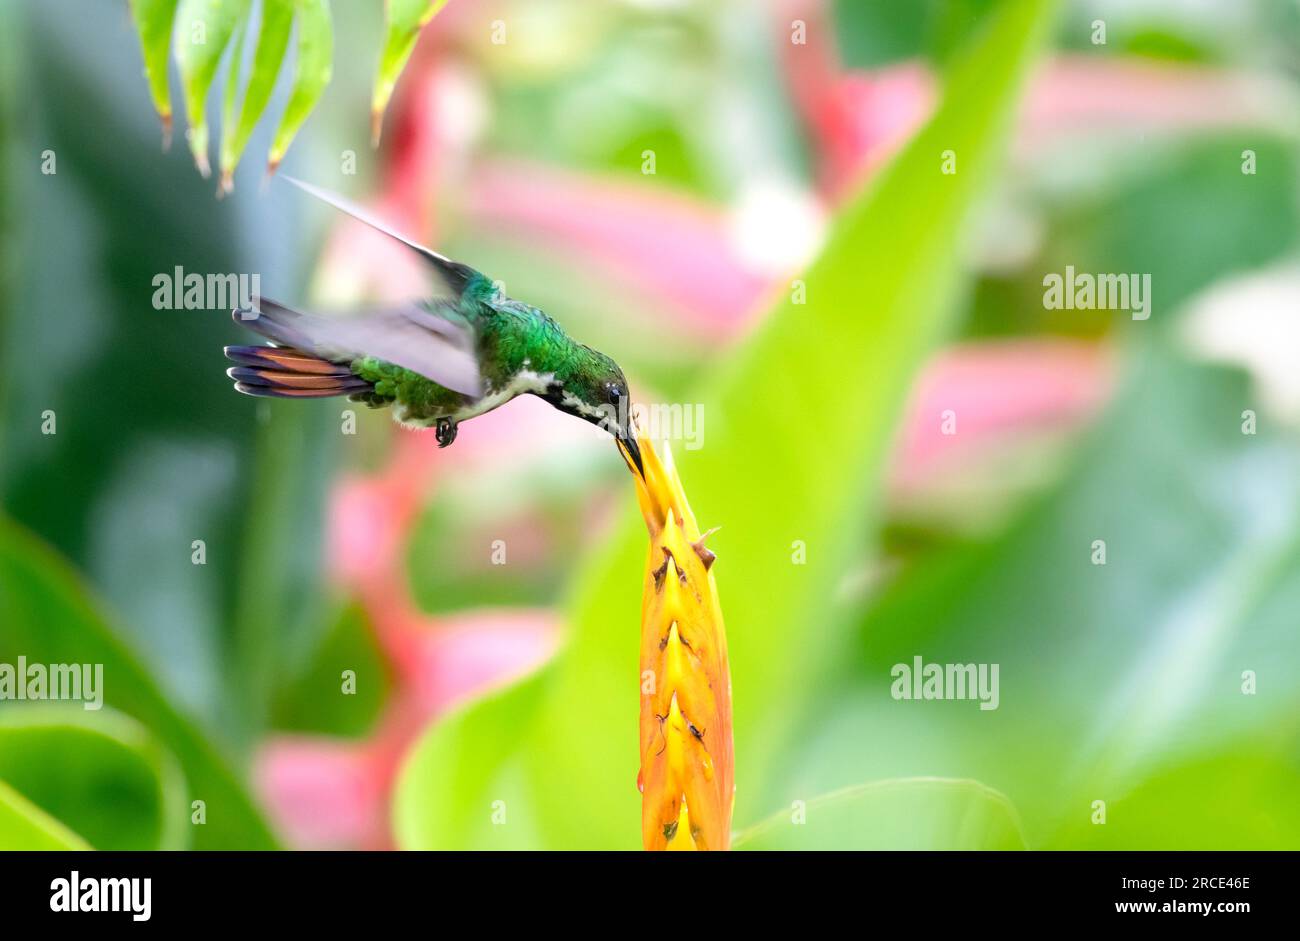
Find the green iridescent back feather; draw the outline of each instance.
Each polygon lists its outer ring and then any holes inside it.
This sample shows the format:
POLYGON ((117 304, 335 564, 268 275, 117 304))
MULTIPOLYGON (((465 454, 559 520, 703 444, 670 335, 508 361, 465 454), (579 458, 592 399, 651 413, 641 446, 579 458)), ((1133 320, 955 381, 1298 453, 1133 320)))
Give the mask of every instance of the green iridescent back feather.
MULTIPOLYGON (((571 339, 555 321, 540 310, 503 296, 491 280, 478 273, 466 287, 456 307, 438 305, 439 316, 463 320, 476 335, 476 352, 485 391, 489 394, 503 388, 524 369, 540 375, 551 374, 567 387, 581 389, 595 383, 618 367, 607 356, 571 339)), ((362 357, 351 362, 352 373, 374 383, 374 391, 352 397, 376 406, 401 404, 408 419, 425 421, 452 414, 474 402, 472 398, 444 387, 418 373, 374 357, 362 357)))

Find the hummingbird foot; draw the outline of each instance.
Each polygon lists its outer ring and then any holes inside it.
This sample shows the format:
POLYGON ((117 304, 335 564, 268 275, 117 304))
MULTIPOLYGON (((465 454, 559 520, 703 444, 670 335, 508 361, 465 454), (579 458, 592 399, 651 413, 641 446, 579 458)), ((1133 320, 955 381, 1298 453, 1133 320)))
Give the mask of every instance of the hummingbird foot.
POLYGON ((458 429, 457 421, 446 417, 438 419, 436 423, 435 436, 439 448, 444 448, 453 443, 456 437, 458 429))

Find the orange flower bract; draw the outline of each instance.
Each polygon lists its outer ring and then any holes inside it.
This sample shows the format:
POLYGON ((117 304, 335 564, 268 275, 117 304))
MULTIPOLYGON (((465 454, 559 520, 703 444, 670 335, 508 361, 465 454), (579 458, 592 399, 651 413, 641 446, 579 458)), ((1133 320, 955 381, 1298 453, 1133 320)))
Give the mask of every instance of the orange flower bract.
POLYGON ((640 740, 643 845, 647 849, 728 849, 734 793, 730 679, 723 622, 711 568, 715 557, 705 544, 708 534, 700 533, 667 449, 662 462, 649 439, 641 442, 645 477, 633 474, 651 542, 644 574, 640 664, 641 673, 640 740))

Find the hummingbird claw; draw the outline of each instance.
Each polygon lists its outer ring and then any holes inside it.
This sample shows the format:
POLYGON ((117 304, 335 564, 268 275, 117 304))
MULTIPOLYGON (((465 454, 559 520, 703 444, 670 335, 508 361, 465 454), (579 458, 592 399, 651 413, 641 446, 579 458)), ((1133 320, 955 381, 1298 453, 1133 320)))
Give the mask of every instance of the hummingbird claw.
POLYGON ((458 429, 457 423, 453 419, 447 418, 441 418, 437 420, 435 434, 436 440, 439 448, 444 448, 453 443, 456 437, 458 429))

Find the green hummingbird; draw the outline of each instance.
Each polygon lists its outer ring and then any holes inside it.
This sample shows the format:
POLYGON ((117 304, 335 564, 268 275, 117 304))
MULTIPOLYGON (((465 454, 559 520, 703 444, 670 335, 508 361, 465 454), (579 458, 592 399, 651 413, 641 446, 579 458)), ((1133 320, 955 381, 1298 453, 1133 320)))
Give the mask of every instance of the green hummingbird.
POLYGON ((627 461, 644 477, 639 446, 635 438, 627 382, 620 367, 609 357, 569 337, 555 321, 539 309, 509 298, 485 275, 404 237, 346 200, 310 184, 285 177, 301 189, 403 243, 426 260, 439 284, 434 296, 346 318, 297 311, 270 300, 234 309, 234 320, 271 340, 271 345, 225 347, 225 356, 237 365, 226 370, 239 392, 262 397, 311 398, 343 395, 372 407, 390 407, 395 420, 409 426, 434 429, 440 448, 453 443, 460 423, 492 410, 524 393, 538 396, 560 410, 610 431, 627 461))

